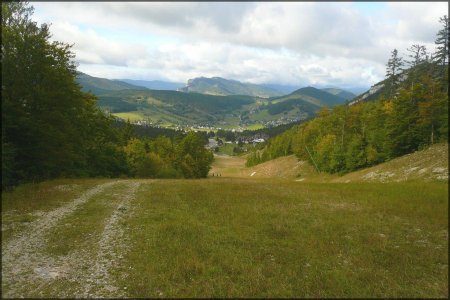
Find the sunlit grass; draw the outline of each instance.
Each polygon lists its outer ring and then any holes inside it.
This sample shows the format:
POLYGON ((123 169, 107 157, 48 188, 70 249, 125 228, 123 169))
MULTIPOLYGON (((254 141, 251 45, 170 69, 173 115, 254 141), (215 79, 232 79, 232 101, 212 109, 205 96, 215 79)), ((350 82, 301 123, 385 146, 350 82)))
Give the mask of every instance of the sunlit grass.
POLYGON ((144 115, 142 113, 138 112, 125 112, 121 113, 113 113, 113 115, 117 117, 126 121, 135 122, 135 121, 144 120, 146 119, 144 115))
POLYGON ((162 181, 144 186, 135 203, 137 211, 141 212, 130 219, 131 249, 127 257, 127 263, 134 271, 125 283, 133 297, 343 297, 447 297, 448 245, 448 209, 446 184, 306 184, 272 180, 215 179, 207 181, 162 181))
MULTIPOLYGON (((109 271, 117 287, 132 297, 436 297, 448 297, 448 184, 439 182, 369 183, 307 183, 276 179, 221 178, 198 180, 174 180, 144 181, 131 202, 120 223, 126 235, 124 257, 109 271)), ((44 255, 55 257, 81 251, 93 259, 98 255, 98 240, 104 225, 127 191, 127 183, 120 183, 103 191, 78 208, 48 234, 49 241, 44 255)), ((2 194, 2 225, 29 223, 40 216, 35 213, 48 211, 72 200, 91 187, 107 181, 103 179, 86 180, 60 180, 20 186, 15 191, 2 194)), ((70 290, 67 281, 59 280, 49 284, 39 295, 51 296, 56 293, 61 295, 70 290)), ((20 230, 21 226, 3 231, 3 243, 8 242, 5 238, 20 230)))

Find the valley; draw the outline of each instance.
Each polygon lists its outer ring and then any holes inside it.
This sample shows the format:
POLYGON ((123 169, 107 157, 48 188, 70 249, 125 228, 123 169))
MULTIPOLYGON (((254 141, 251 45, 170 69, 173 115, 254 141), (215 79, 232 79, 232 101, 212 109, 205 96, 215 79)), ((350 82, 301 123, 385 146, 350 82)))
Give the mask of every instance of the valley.
POLYGON ((325 3, 253 2, 244 3, 60 2, 2 2, 2 179, 1 224, 2 243, 1 298, 444 298, 449 298, 448 187, 448 72, 449 26, 446 5, 425 3, 389 4, 374 2, 325 3))
POLYGON ((90 91, 98 97, 97 105, 102 109, 121 119, 135 123, 175 129, 217 130, 222 129, 243 131, 275 126, 297 122, 313 117, 323 106, 332 107, 344 103, 356 95, 340 89, 318 89, 311 87, 298 89, 284 96, 281 92, 264 93, 268 88, 262 86, 247 84, 221 78, 201 78, 188 82, 192 88, 178 91, 170 90, 153 90, 140 86, 133 86, 130 81, 124 82, 94 77, 82 73, 76 78, 84 91, 90 91), (218 84, 223 92, 211 92, 209 88, 217 88, 218 84))

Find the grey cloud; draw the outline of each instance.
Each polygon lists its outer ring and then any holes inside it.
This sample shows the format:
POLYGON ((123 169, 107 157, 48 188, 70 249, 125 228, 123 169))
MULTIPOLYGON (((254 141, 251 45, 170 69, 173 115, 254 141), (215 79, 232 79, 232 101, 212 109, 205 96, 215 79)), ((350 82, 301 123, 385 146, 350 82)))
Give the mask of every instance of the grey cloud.
POLYGON ((99 29, 98 34, 86 34, 86 31, 62 31, 61 37, 75 43, 79 61, 85 69, 89 64, 101 70, 130 77, 128 69, 132 69, 136 76, 156 76, 167 79, 181 81, 197 76, 220 76, 258 83, 267 82, 317 84, 346 84, 352 86, 372 84, 383 78, 385 64, 393 47, 403 51, 413 43, 432 43, 439 26, 437 21, 443 5, 391 4, 386 12, 376 15, 364 14, 354 9, 350 3, 314 3, 310 2, 290 3, 168 3, 103 3, 79 3, 35 4, 48 9, 48 18, 99 29), (154 35, 173 37, 174 42, 161 42, 161 47, 131 45, 100 36, 102 31, 113 32, 124 28, 154 35))
POLYGON ((149 23, 164 26, 181 28, 185 30, 189 30, 196 26, 196 24, 212 26, 220 31, 227 32, 235 32, 240 28, 241 18, 257 4, 253 3, 227 3, 229 2, 222 3, 218 2, 208 3, 196 2, 183 3, 178 2, 176 3, 166 2, 164 3, 112 3, 102 6, 103 13, 113 15, 116 17, 137 20, 143 23, 149 23))

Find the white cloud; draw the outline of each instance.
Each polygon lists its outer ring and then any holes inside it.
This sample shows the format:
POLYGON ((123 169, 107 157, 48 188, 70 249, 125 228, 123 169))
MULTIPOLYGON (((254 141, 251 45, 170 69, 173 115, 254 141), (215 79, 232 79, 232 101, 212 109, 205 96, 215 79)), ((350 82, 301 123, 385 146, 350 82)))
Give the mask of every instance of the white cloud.
POLYGON ((61 2, 57 3, 32 3, 36 8, 35 18, 40 22, 51 22, 54 39, 73 43, 81 69, 92 75, 114 78, 164 79, 182 81, 198 76, 218 76, 256 83, 268 82, 290 84, 325 84, 347 86, 368 86, 382 79, 384 75, 384 66, 392 49, 397 48, 402 54, 414 43, 424 44, 432 51, 435 35, 439 28, 438 18, 447 13, 447 3, 392 3, 382 4, 381 9, 373 13, 357 9, 353 3, 315 3, 311 2, 287 3, 252 2, 248 3, 205 3, 107 2, 91 3, 61 2))
POLYGON ((73 51, 76 53, 78 62, 88 64, 108 64, 121 66, 125 66, 131 61, 132 61, 148 54, 145 48, 142 44, 124 44, 117 41, 111 40, 101 36, 91 29, 82 30, 76 26, 66 22, 55 21, 51 26, 52 40, 62 41, 69 44, 73 44, 73 51))

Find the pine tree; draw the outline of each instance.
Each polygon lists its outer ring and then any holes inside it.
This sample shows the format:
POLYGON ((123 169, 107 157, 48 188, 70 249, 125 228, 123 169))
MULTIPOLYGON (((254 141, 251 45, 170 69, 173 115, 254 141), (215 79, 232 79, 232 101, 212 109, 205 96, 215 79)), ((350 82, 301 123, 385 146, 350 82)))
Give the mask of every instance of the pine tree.
POLYGON ((436 51, 433 56, 434 58, 434 62, 441 66, 441 72, 440 76, 443 83, 442 86, 443 90, 448 92, 448 77, 446 79, 446 73, 448 75, 448 69, 446 70, 446 65, 448 65, 449 59, 449 41, 450 37, 449 26, 449 21, 447 15, 442 16, 438 22, 442 23, 443 27, 438 33, 435 42, 436 46, 436 51))
POLYGON ((444 66, 448 64, 449 58, 449 21, 446 15, 444 15, 444 16, 440 18, 439 22, 443 24, 443 28, 437 33, 437 38, 436 36, 435 44, 437 45, 435 54, 434 55, 434 59, 439 65, 444 66))
POLYGON ((427 60, 427 54, 425 45, 413 44, 411 47, 406 50, 412 53, 408 56, 412 59, 407 62, 408 63, 410 67, 415 67, 427 60))
POLYGON ((403 69, 403 64, 404 66, 403 60, 402 58, 398 56, 398 52, 397 49, 394 49, 391 54, 391 58, 388 60, 386 72, 386 76, 389 80, 391 85, 390 94, 391 96, 394 89, 395 90, 398 85, 399 81, 399 75, 403 69))

